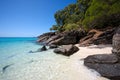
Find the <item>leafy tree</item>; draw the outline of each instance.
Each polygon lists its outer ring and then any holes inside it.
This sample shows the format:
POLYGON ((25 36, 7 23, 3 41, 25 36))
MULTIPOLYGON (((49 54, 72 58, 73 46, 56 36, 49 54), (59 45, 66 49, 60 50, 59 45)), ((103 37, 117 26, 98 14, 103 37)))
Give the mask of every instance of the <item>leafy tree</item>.
POLYGON ((74 4, 71 4, 66 7, 63 9, 56 12, 54 16, 56 21, 56 25, 53 25, 51 29, 52 30, 58 31, 62 31, 74 29, 83 28, 86 30, 88 30, 92 28, 102 28, 106 26, 112 26, 114 27, 120 25, 120 10, 119 8, 120 4, 120 0, 76 0, 78 1, 74 4))
POLYGON ((70 23, 66 25, 65 30, 68 31, 75 30, 79 29, 79 25, 78 25, 74 23, 70 23))
POLYGON ((120 14, 120 9, 118 9, 120 4, 120 0, 92 0, 91 6, 88 8, 85 14, 85 19, 83 21, 83 23, 82 23, 85 28, 91 28, 89 29, 94 28, 102 28, 106 26, 115 26, 113 25, 117 23, 112 24, 110 21, 111 19, 109 18, 113 18, 118 20, 118 18, 120 22, 120 18, 111 17, 114 15, 120 14))

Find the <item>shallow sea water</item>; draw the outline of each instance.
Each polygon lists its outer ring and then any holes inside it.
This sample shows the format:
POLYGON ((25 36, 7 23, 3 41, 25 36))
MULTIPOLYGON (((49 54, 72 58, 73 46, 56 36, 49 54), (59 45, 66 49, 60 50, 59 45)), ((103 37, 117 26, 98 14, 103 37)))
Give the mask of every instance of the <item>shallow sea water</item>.
POLYGON ((88 68, 83 65, 83 60, 72 58, 60 55, 55 54, 52 49, 49 49, 48 51, 33 53, 29 53, 30 50, 35 51, 42 46, 36 44, 36 38, 0 38, 0 80, 107 80, 99 75, 98 73, 93 70, 88 69, 88 68))

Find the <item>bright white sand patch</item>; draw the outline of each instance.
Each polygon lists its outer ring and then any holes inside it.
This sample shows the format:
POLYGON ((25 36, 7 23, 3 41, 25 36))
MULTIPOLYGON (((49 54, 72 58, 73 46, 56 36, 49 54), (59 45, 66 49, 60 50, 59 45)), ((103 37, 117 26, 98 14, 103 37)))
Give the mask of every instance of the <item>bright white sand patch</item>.
POLYGON ((6 72, 0 75, 0 80, 108 80, 100 76, 100 75, 94 71, 89 69, 83 65, 83 60, 79 60, 82 59, 89 55, 96 54, 103 54, 105 53, 110 54, 112 49, 111 47, 97 48, 96 47, 98 46, 91 46, 89 47, 78 47, 81 49, 78 52, 73 55, 69 57, 66 57, 61 55, 57 55, 53 53, 53 50, 49 50, 45 52, 32 54, 28 54, 19 56, 20 55, 16 56, 18 60, 15 60, 14 65, 9 67, 10 68, 6 69, 6 72))

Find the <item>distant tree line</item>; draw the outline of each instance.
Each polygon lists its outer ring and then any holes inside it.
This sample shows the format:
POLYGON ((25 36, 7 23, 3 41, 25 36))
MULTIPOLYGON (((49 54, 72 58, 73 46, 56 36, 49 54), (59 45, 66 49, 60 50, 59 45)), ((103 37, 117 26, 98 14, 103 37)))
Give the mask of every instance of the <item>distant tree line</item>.
POLYGON ((50 30, 58 31, 62 32, 60 31, 64 31, 77 30, 75 29, 80 30, 89 30, 95 28, 103 28, 109 26, 115 27, 119 25, 120 25, 120 0, 76 0, 78 1, 74 4, 69 4, 68 6, 61 10, 57 11, 54 15, 56 22, 56 24, 51 27, 50 30))

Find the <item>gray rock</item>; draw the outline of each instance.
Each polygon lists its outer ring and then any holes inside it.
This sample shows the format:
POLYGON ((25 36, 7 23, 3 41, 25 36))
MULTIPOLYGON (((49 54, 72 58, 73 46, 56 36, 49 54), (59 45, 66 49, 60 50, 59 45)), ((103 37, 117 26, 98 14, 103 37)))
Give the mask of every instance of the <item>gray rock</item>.
POLYGON ((92 63, 85 63, 85 66, 89 66, 88 67, 95 70, 101 74, 101 76, 108 78, 112 80, 120 80, 120 63, 112 64, 106 64, 92 63))
POLYGON ((65 54, 66 52, 66 50, 62 48, 58 48, 54 50, 55 53, 60 54, 65 54))
POLYGON ((85 61, 84 59, 85 63, 98 63, 103 64, 101 63, 107 64, 111 64, 119 62, 118 61, 118 60, 117 56, 113 54, 108 54, 110 55, 106 54, 99 54, 95 55, 91 55, 86 58, 85 57, 85 61))
POLYGON ((51 49, 58 48, 58 46, 56 45, 49 45, 50 50, 51 49))
MULTIPOLYGON (((58 37, 50 42, 49 43, 49 44, 62 45, 77 44, 75 43, 79 42, 80 39, 84 36, 85 36, 85 32, 81 31, 71 31, 67 32, 61 33, 61 35, 62 36, 58 37)), ((59 33, 59 35, 60 35, 60 34, 59 33)))
POLYGON ((33 53, 35 52, 31 50, 27 53, 33 53))
POLYGON ((120 80, 120 62, 119 64, 118 59, 116 55, 112 54, 108 55, 109 54, 101 54, 97 55, 93 55, 89 56, 88 57, 84 59, 84 65, 90 68, 95 70, 100 73, 103 77, 106 77, 112 80, 120 80))
POLYGON ((68 56, 69 56, 78 51, 79 49, 79 48, 73 45, 64 45, 60 48, 58 48, 53 51, 58 54, 62 54, 68 56))
POLYGON ((112 52, 118 56, 120 57, 120 28, 118 28, 114 36, 113 35, 113 40, 112 44, 113 48, 112 52))
POLYGON ((14 64, 10 64, 8 65, 7 65, 2 68, 2 72, 5 73, 5 72, 9 67, 13 65, 14 64))
POLYGON ((47 50, 46 46, 43 46, 43 47, 37 50, 36 52, 46 51, 47 50))
POLYGON ((39 36, 38 37, 37 43, 38 42, 45 42, 46 44, 46 42, 50 37, 55 35, 55 32, 47 32, 49 33, 45 33, 39 36))

